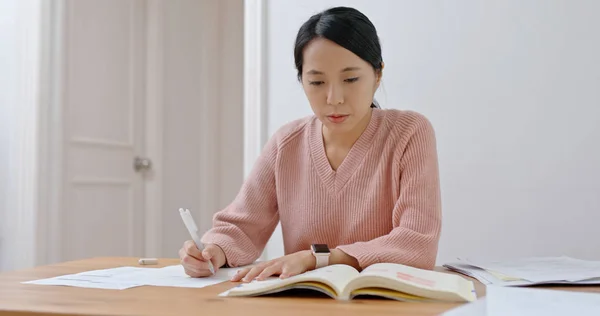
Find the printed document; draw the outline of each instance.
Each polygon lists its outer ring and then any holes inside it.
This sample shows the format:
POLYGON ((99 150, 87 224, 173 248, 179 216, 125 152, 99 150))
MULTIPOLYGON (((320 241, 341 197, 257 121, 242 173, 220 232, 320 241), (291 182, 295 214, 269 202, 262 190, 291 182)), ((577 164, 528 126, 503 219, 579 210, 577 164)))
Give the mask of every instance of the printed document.
POLYGON ((114 289, 121 290, 141 286, 160 286, 183 287, 200 288, 219 283, 229 280, 238 269, 227 268, 219 269, 215 275, 203 278, 193 278, 186 275, 181 265, 174 265, 160 268, 122 267, 107 269, 88 271, 80 273, 60 276, 45 279, 21 282, 25 284, 52 285, 58 285, 89 288, 108 289, 114 289))

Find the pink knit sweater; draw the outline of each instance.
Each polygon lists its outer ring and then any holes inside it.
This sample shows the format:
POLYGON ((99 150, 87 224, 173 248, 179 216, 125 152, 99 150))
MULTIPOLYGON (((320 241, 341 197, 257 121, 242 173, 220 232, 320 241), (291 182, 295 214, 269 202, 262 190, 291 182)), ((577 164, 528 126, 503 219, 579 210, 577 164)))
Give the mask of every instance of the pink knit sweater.
POLYGON ((203 242, 218 244, 224 251, 229 265, 233 267, 252 263, 259 257, 279 221, 281 222, 285 254, 309 249, 312 243, 326 243, 331 248, 337 248, 354 257, 362 268, 381 262, 398 263, 431 270, 435 264, 441 227, 441 204, 435 134, 430 122, 420 114, 410 111, 373 109, 371 121, 337 170, 331 168, 325 152, 320 121, 313 116, 293 121, 280 128, 266 144, 252 171, 233 202, 214 216, 213 228, 203 236, 203 242))

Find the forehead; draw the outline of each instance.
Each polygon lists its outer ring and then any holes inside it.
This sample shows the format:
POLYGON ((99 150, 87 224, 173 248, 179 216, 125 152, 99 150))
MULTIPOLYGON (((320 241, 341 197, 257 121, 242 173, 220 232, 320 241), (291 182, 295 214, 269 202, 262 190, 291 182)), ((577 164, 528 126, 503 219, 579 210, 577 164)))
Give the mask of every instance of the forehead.
POLYGON ((316 38, 307 44, 303 54, 303 71, 317 70, 323 72, 333 71, 337 72, 348 67, 366 67, 370 65, 352 52, 339 45, 334 42, 324 38, 316 38))

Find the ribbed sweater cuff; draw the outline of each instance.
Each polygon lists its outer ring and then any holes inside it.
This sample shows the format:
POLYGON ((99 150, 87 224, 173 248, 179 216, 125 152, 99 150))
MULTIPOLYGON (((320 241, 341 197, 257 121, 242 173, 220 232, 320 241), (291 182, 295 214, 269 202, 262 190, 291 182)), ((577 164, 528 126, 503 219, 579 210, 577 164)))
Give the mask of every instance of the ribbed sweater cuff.
POLYGON ((369 266, 373 264, 381 262, 376 249, 370 249, 361 243, 354 243, 356 244, 343 245, 336 247, 336 248, 353 257, 357 260, 362 270, 369 266))
POLYGON ((240 255, 240 250, 234 245, 236 245, 235 241, 232 237, 225 234, 215 233, 210 233, 202 237, 202 242, 205 244, 214 244, 220 247, 223 251, 225 255, 226 259, 226 266, 231 267, 236 267, 244 265, 243 260, 240 255))

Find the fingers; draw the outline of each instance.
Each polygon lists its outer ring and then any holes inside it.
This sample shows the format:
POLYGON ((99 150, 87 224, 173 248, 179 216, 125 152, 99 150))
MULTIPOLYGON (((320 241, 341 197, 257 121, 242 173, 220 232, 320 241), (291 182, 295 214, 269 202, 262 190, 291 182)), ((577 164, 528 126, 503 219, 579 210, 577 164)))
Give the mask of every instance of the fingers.
POLYGON ((282 266, 284 265, 284 262, 278 261, 272 261, 262 264, 258 265, 248 270, 243 277, 240 277, 243 282, 249 282, 255 279, 259 280, 263 280, 275 274, 281 273, 282 266))
POLYGON ((238 271, 231 279, 231 281, 236 282, 240 281, 245 282, 250 282, 255 279, 259 281, 264 280, 274 275, 278 275, 283 279, 298 275, 306 271, 307 267, 300 260, 293 260, 288 257, 288 260, 282 259, 277 259, 250 267, 238 270, 238 271))
POLYGON ((231 281, 235 282, 239 282, 243 277, 245 277, 250 270, 250 268, 246 268, 238 270, 236 274, 231 278, 231 281))
POLYGON ((212 262, 214 266, 216 271, 218 267, 222 265, 225 262, 218 262, 223 260, 219 257, 220 248, 216 247, 212 245, 208 245, 202 252, 202 256, 204 260, 212 262))
POLYGON ((210 250, 205 249, 201 254, 203 259, 207 261, 211 260, 213 257, 213 255, 210 250))
MULTIPOLYGON (((204 256, 198 249, 192 241, 184 242, 184 246, 179 250, 179 256, 183 267, 186 274, 192 277, 205 277, 213 274, 210 272, 208 263, 204 256)), ((210 254, 206 254, 210 258, 210 254)))
POLYGON ((301 266, 297 265, 284 265, 281 270, 280 278, 283 279, 291 277, 299 274, 304 272, 301 266))
POLYGON ((187 240, 184 244, 183 248, 184 248, 186 253, 190 256, 200 260, 205 260, 202 254, 195 244, 193 240, 187 240))
POLYGON ((185 273, 191 277, 195 278, 206 277, 212 275, 210 271, 207 269, 203 269, 201 270, 193 268, 189 268, 184 266, 184 269, 185 273))
POLYGON ((249 282, 256 278, 268 265, 268 263, 266 264, 261 264, 250 269, 250 270, 242 280, 244 282, 249 282))
POLYGON ((216 273, 218 269, 213 260, 213 255, 208 250, 204 250, 203 252, 202 250, 202 258, 205 260, 207 268, 208 269, 210 270, 209 263, 209 262, 213 264, 214 272, 216 273))
POLYGON ((205 261, 201 261, 190 256, 185 256, 181 261, 183 267, 187 270, 192 272, 196 275, 201 275, 203 276, 212 274, 209 269, 208 263, 205 261))
POLYGON ((268 266, 257 276, 257 280, 263 280, 273 275, 278 275, 282 272, 282 268, 283 264, 279 262, 268 266))
POLYGON ((183 261, 183 259, 186 255, 186 253, 184 249, 185 248, 180 248, 179 252, 178 252, 180 260, 181 261, 183 261))

